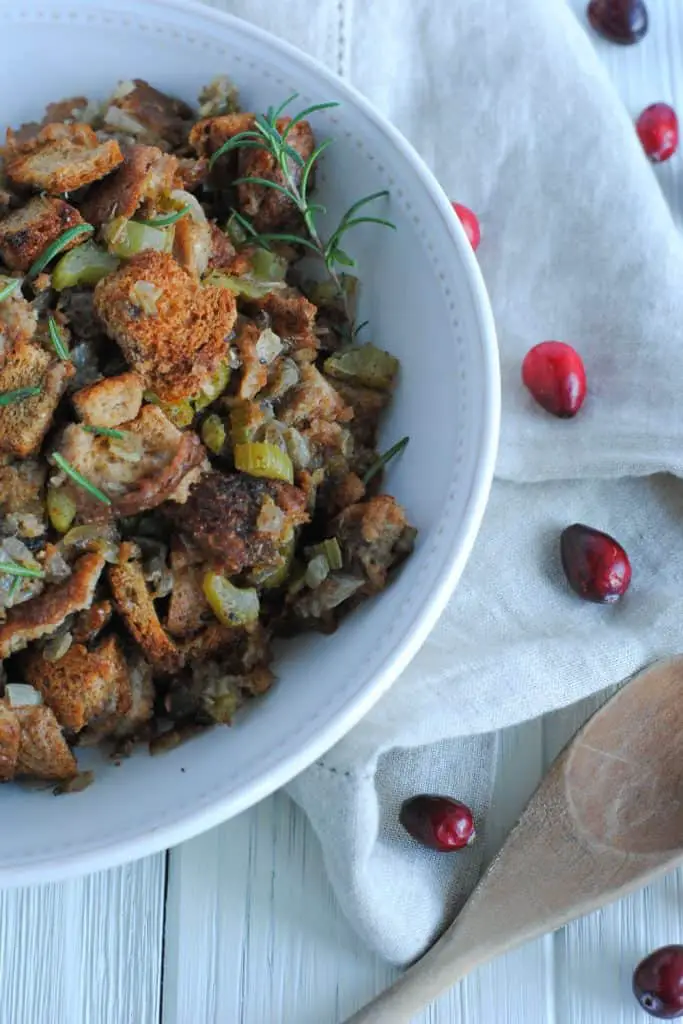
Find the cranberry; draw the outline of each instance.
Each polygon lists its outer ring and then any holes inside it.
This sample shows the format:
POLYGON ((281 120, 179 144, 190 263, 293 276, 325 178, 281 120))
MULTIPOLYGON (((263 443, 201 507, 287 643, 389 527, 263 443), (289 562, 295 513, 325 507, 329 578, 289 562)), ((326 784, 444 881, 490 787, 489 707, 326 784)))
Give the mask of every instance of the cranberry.
POLYGON ((465 804, 444 796, 433 796, 422 794, 405 801, 401 808, 400 817, 401 823, 414 839, 431 848, 443 852, 449 852, 463 848, 471 844, 475 838, 475 826, 472 812, 465 804))
POLYGON ((636 43, 644 37, 648 28, 648 15, 646 6, 643 0, 591 0, 587 9, 588 18, 593 28, 600 34, 612 42, 626 45, 636 43))
POLYGON ((522 378, 525 385, 539 404, 550 413, 562 418, 569 418, 576 415, 584 401, 586 393, 586 376, 583 362, 579 354, 570 345, 556 341, 546 341, 535 346, 525 356, 522 367, 522 378))
POLYGON ((665 103, 656 103, 647 107, 641 114, 636 122, 636 130, 644 150, 652 162, 658 163, 668 160, 678 150, 679 134, 678 118, 672 107, 665 103))
POLYGON ((571 587, 581 598, 598 603, 614 603, 626 593, 631 580, 631 565, 625 550, 614 538, 607 534, 582 524, 577 523, 566 528, 561 535, 561 556, 564 572, 571 587))
POLYGON ((481 232, 479 222, 475 214, 467 207, 458 203, 452 202, 452 207, 462 224, 474 251, 476 251, 480 243, 481 237, 481 232))
POLYGON ((683 1016, 683 946, 671 945, 660 948, 641 961, 634 971, 633 980, 633 991, 641 1007, 654 1017, 661 1019, 671 1019, 683 1016))

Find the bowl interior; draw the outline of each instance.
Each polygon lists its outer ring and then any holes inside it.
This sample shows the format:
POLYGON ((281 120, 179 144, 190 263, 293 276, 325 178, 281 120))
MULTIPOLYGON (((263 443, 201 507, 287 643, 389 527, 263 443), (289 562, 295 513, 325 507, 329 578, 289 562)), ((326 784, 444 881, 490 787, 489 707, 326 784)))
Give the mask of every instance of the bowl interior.
POLYGON ((359 228, 347 241, 363 283, 360 319, 371 322, 366 336, 397 355, 402 361, 402 381, 382 432, 385 445, 408 433, 410 445, 388 474, 387 489, 403 503, 420 532, 416 552, 391 588, 351 617, 333 637, 306 637, 282 645, 276 668, 279 680, 267 698, 251 707, 231 729, 217 729, 168 754, 152 759, 142 750, 118 767, 87 754, 97 771, 96 784, 81 794, 56 801, 51 794, 6 785, 0 792, 0 880, 6 882, 58 876, 74 870, 98 867, 169 845, 227 817, 267 794, 317 757, 359 719, 398 674, 423 641, 457 580, 474 538, 490 483, 497 427, 497 371, 493 328, 477 265, 447 203, 405 143, 345 85, 293 51, 248 26, 203 8, 145 2, 69 4, 48 0, 7 10, 0 45, 0 88, 9 125, 38 117, 46 102, 72 94, 103 98, 118 80, 138 76, 191 102, 213 74, 227 73, 238 83, 245 108, 264 109, 298 91, 300 107, 332 99, 342 105, 312 118, 317 135, 337 140, 324 159, 319 192, 335 218, 359 197, 386 188, 391 194, 376 210, 396 223, 396 233, 376 226, 359 228))

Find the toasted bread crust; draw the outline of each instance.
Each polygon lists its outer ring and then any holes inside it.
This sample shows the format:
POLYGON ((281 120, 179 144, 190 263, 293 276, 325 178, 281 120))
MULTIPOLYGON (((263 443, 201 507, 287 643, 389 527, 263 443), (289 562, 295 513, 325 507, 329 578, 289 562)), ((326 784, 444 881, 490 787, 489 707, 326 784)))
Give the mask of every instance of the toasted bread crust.
POLYGON ((35 778, 52 779, 69 779, 77 773, 77 764, 73 754, 67 744, 55 715, 50 708, 45 705, 38 706, 21 706, 12 709, 20 725, 20 741, 16 767, 16 775, 28 775, 35 778))
POLYGON ((120 346, 126 358, 148 388, 164 401, 173 402, 199 394, 203 384, 208 383, 221 361, 227 359, 227 340, 236 319, 236 297, 227 289, 204 287, 170 255, 146 250, 134 257, 123 267, 100 281, 95 290, 95 305, 108 333, 120 346), (160 290, 156 315, 148 315, 131 301, 131 290, 138 281, 150 282, 160 290))
POLYGON ((141 381, 135 373, 127 372, 117 376, 105 378, 78 391, 71 397, 77 414, 84 423, 112 428, 138 417, 142 403, 143 390, 141 381))
POLYGON ((163 673, 170 673, 176 671, 182 666, 183 660, 181 653, 161 625, 152 599, 147 588, 140 564, 133 562, 123 562, 109 567, 108 576, 116 606, 132 636, 137 642, 154 668, 163 673))
POLYGON ((57 194, 75 190, 103 178, 117 167, 124 159, 118 143, 112 139, 100 142, 91 128, 85 124, 47 124, 7 165, 7 175, 16 185, 57 194))
POLYGON ((30 343, 19 343, 13 350, 12 357, 0 370, 0 393, 32 386, 40 386, 40 394, 0 407, 0 451, 24 457, 38 451, 45 435, 50 426, 54 412, 70 378, 75 374, 72 362, 58 361, 38 345, 30 343))
POLYGON ((88 222, 98 226, 117 217, 131 219, 142 204, 153 199, 158 193, 170 191, 175 185, 178 172, 178 162, 175 157, 164 153, 155 146, 133 145, 123 155, 123 162, 114 173, 93 187, 89 192, 80 208, 88 222))
POLYGON ((75 562, 71 576, 62 583, 46 587, 40 595, 13 608, 8 613, 6 622, 0 625, 0 660, 25 649, 29 642, 52 634, 64 621, 71 614, 89 607, 93 599, 95 588, 105 564, 104 558, 98 554, 85 554, 75 562))
MULTIPOLYGON (((63 200, 53 197, 35 196, 25 206, 11 212, 0 221, 0 254, 8 267, 23 271, 27 271, 49 244, 56 240, 68 229, 85 222, 78 210, 63 200)), ((65 251, 83 242, 83 236, 78 236, 65 246, 65 251)))

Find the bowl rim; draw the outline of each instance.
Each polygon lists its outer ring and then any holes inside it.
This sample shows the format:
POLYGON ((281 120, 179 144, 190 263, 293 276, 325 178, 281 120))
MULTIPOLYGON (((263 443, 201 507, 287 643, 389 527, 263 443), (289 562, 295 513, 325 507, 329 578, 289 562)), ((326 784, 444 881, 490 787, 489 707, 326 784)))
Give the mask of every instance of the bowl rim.
POLYGON ((317 733, 315 737, 233 793, 217 799, 193 812, 182 810, 174 820, 116 841, 93 845, 84 851, 69 851, 0 869, 0 885, 17 885, 49 880, 58 880, 108 868, 152 854, 184 842, 238 814, 273 793, 313 763, 349 732, 387 691, 417 653, 438 620, 458 582, 478 534, 492 484, 499 439, 501 405, 499 357, 494 318, 479 264, 458 217, 453 214, 451 203, 430 169, 403 135, 354 86, 293 45, 242 18, 192 0, 142 0, 136 7, 138 14, 153 8, 166 15, 170 9, 251 36, 256 42, 302 65, 346 96, 399 151, 412 168, 444 220, 466 270, 475 314, 479 324, 484 372, 479 458, 461 522, 461 542, 443 570, 439 584, 427 598, 411 634, 384 659, 371 684, 354 696, 317 733))

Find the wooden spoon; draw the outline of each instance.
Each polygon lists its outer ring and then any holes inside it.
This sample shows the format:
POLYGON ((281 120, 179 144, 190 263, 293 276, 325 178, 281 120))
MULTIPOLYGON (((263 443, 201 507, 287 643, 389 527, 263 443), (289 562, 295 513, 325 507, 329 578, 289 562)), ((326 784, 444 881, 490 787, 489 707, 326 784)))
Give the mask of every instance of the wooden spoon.
POLYGON ((451 927, 393 986, 348 1020, 346 1024, 406 1024, 430 1001, 482 963, 641 887, 683 860, 683 657, 656 664, 632 679, 587 722, 557 758, 501 850, 451 927))

